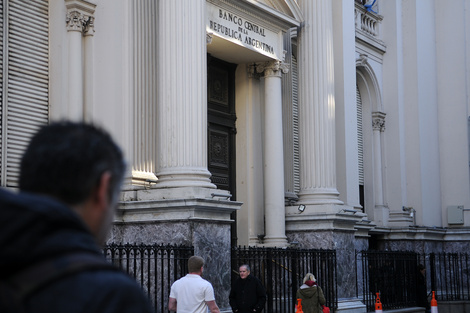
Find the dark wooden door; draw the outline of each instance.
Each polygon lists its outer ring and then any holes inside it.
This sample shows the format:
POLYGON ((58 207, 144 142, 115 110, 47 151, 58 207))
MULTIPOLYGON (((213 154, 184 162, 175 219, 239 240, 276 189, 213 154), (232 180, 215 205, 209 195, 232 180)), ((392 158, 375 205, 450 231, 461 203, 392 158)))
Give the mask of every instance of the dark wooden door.
POLYGON ((234 92, 235 86, 234 78, 236 65, 225 62, 221 60, 210 57, 208 59, 208 164, 208 168, 212 175, 211 180, 219 189, 227 190, 231 192, 233 201, 235 196, 235 138, 236 132, 235 123, 236 119, 235 110, 235 96, 234 92))
MULTIPOLYGON (((236 200, 235 154, 235 147, 236 129, 235 124, 236 120, 235 107, 235 73, 236 65, 208 56, 208 77, 207 81, 208 91, 208 169, 212 174, 211 179, 212 183, 216 185, 218 189, 228 190, 232 196, 231 200, 236 200)), ((232 245, 236 245, 236 223, 232 223, 232 245)), ((232 219, 236 221, 236 213, 232 213, 232 219)))

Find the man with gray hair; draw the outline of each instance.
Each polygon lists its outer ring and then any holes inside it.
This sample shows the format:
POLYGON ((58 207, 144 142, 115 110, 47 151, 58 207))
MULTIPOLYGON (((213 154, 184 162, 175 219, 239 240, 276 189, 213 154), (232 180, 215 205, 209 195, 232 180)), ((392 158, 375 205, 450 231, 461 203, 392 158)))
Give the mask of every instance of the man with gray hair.
POLYGON ((250 276, 251 270, 248 264, 244 264, 239 267, 239 273, 240 277, 233 284, 229 297, 230 304, 234 313, 260 313, 264 308, 266 297, 266 291, 260 280, 252 275, 250 276))
POLYGON ((221 313, 215 301, 214 291, 211 283, 201 277, 204 266, 204 260, 198 256, 191 256, 188 261, 188 269, 189 273, 172 284, 170 292, 168 308, 170 311, 174 311, 178 313, 207 313, 207 309, 208 307, 211 313, 221 313))

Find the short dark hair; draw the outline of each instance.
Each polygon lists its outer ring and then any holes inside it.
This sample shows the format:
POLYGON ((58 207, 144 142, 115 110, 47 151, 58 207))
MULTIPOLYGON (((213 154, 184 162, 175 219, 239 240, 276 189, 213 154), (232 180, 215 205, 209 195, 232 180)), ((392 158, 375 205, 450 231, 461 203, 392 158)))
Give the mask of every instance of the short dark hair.
POLYGON ((110 172, 111 176, 109 190, 109 195, 112 199, 118 195, 125 171, 125 164, 122 151, 107 132, 93 125, 81 122, 62 121, 53 123, 44 126, 33 136, 21 160, 20 169, 19 188, 23 191, 48 195, 53 197, 69 205, 80 204, 90 196, 94 188, 98 185, 103 173, 110 172))
POLYGON ((191 256, 188 261, 188 269, 189 273, 199 272, 204 265, 204 259, 203 261, 202 257, 196 256, 191 256))

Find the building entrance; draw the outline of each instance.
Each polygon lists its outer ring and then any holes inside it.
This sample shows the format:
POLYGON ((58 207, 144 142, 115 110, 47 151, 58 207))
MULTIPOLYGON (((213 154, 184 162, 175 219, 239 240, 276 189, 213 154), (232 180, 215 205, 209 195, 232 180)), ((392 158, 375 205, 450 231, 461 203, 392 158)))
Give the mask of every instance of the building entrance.
MULTIPOLYGON (((236 64, 226 62, 208 55, 208 74, 207 78, 208 96, 208 169, 212 174, 211 179, 212 183, 216 185, 218 189, 228 190, 232 196, 231 200, 236 200, 235 156, 235 144, 236 130, 235 123, 236 119, 235 108, 235 74, 236 64)), ((232 223, 232 244, 236 243, 236 223, 232 223)), ((232 219, 236 220, 236 213, 233 213, 232 219)))

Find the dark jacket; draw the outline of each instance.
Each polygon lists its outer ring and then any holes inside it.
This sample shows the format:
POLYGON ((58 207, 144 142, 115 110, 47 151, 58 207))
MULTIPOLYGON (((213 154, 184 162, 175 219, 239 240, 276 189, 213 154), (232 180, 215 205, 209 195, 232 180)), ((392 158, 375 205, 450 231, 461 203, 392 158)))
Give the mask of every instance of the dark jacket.
POLYGON ((310 287, 303 285, 303 286, 308 288, 302 288, 302 287, 298 289, 296 294, 296 298, 301 300, 302 309, 304 313, 321 313, 322 309, 321 305, 324 305, 326 302, 322 289, 318 286, 314 286, 310 287))
MULTIPOLYGON (((0 282, 4 282, 27 268, 50 259, 56 259, 76 251, 93 257, 102 258, 102 253, 87 227, 71 209, 52 199, 24 193, 17 195, 0 189, 0 282)), ((21 304, 25 312, 70 313, 87 312, 105 313, 112 312, 151 312, 151 307, 147 298, 143 293, 139 285, 125 273, 119 270, 115 270, 104 269, 85 270, 67 275, 39 288, 35 292, 28 295, 21 304)), ((0 290, 0 312, 12 312, 11 301, 5 301, 5 296, 10 293, 11 289, 4 286, 0 290)))
POLYGON ((430 309, 430 305, 427 298, 427 290, 425 277, 420 273, 418 273, 417 276, 417 306, 421 307, 425 307, 428 312, 430 309))
POLYGON ((230 292, 229 299, 233 312, 241 313, 256 312, 261 312, 264 307, 266 299, 266 291, 260 280, 250 274, 246 279, 242 279, 239 277, 234 283, 230 292))

